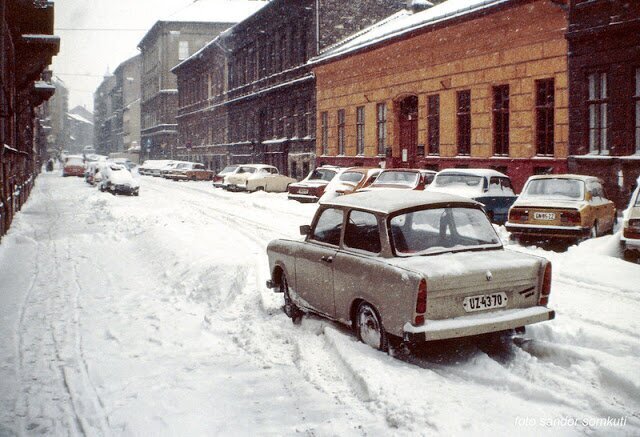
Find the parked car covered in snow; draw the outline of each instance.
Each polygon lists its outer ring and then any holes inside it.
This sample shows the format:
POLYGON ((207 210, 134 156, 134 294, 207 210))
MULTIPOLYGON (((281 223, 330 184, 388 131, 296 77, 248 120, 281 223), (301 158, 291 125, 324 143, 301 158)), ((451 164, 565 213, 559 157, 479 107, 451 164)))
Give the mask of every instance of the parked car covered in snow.
POLYGON ((376 179, 367 187, 360 190, 365 191, 390 188, 397 189, 424 190, 431 182, 437 172, 431 170, 419 169, 392 168, 394 169, 386 169, 379 173, 376 179))
POLYGON ((530 236, 549 239, 579 239, 598 236, 612 232, 615 222, 616 210, 613 202, 607 199, 601 180, 595 177, 570 174, 566 175, 543 175, 531 176, 527 181, 520 195, 509 211, 509 219, 505 227, 515 237, 530 236))
POLYGON ((382 171, 382 168, 359 167, 352 167, 344 170, 327 185, 319 201, 321 202, 332 199, 339 196, 352 193, 359 189, 367 187, 373 183, 382 171))
POLYGON ((200 163, 186 162, 180 162, 173 169, 168 171, 164 176, 165 178, 175 180, 211 180, 213 176, 213 172, 206 169, 204 165, 200 163))
POLYGON ((246 191, 250 192, 262 190, 269 192, 286 192, 288 187, 295 179, 280 174, 277 168, 271 165, 259 164, 247 164, 242 166, 235 172, 225 177, 225 183, 229 191, 246 191))
POLYGON ((621 240, 626 257, 630 257, 634 255, 640 256, 640 178, 637 186, 631 197, 629 205, 623 216, 623 226, 621 240))
POLYGON ((551 286, 551 265, 546 259, 505 249, 479 203, 462 197, 438 193, 422 193, 409 190, 379 190, 342 196, 320 205, 310 226, 300 226, 305 241, 281 239, 271 241, 267 248, 271 277, 266 286, 284 294, 284 310, 295 322, 307 311, 353 326, 358 338, 372 347, 383 350, 387 348, 389 338, 399 338, 410 343, 467 336, 519 328, 529 324, 553 319, 555 313, 547 307, 551 286))
POLYGON ((71 176, 75 176, 84 177, 85 171, 85 166, 84 157, 77 155, 70 155, 65 158, 62 175, 64 177, 71 176))
POLYGON ((343 169, 335 166, 321 166, 312 171, 301 181, 290 184, 288 191, 288 199, 292 200, 296 200, 300 202, 317 202, 323 194, 326 187, 343 169))
POLYGON ((213 176, 212 183, 214 187, 219 188, 225 188, 225 184, 224 181, 225 177, 235 172, 239 169, 240 165, 231 165, 225 167, 219 172, 213 176))
POLYGON ((160 175, 159 170, 171 161, 169 160, 146 160, 138 169, 138 173, 142 175, 154 175, 154 171, 158 177, 160 175))
POLYGON ((108 163, 100 170, 101 179, 98 186, 99 186, 100 191, 108 191, 114 194, 128 194, 138 196, 139 194, 139 182, 134 178, 129 170, 123 165, 115 163, 108 163))
POLYGON ((622 234, 620 237, 624 250, 625 256, 630 257, 634 255, 640 256, 640 178, 638 181, 638 185, 633 193, 629 202, 629 206, 624 213, 622 225, 622 234))
POLYGON ((491 221, 498 224, 504 224, 507 220, 509 208, 517 198, 510 179, 507 175, 491 169, 445 169, 437 173, 433 182, 429 187, 427 191, 447 193, 466 197, 477 201, 483 204, 486 212, 491 221))

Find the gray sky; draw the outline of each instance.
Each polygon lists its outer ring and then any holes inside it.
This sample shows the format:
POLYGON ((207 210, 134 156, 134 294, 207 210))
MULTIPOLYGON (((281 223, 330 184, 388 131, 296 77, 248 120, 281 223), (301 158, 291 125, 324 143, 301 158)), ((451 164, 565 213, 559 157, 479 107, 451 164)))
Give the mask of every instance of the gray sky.
POLYGON ((138 53, 137 44, 148 30, 156 21, 182 9, 194 0, 56 0, 55 5, 55 34, 61 37, 60 53, 53 60, 52 67, 53 73, 63 80, 70 92, 69 101, 69 109, 77 105, 84 105, 91 111, 93 106, 93 92, 98 86, 107 70, 111 72, 123 61, 138 53), (69 30, 71 29, 121 29, 119 30, 69 30))

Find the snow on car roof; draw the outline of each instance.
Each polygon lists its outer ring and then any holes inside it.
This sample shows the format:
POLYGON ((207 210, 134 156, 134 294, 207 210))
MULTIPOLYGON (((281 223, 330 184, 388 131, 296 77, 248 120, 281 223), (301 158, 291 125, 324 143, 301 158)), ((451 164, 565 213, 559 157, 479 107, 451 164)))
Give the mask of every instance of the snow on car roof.
POLYGON ((462 203, 472 205, 481 205, 477 202, 463 197, 448 194, 409 190, 383 189, 379 189, 374 191, 360 192, 335 198, 324 202, 324 205, 345 206, 345 207, 358 208, 388 214, 399 210, 427 205, 431 205, 449 203, 462 203))
POLYGON ((478 176, 487 177, 492 177, 490 176, 499 177, 509 177, 502 173, 492 169, 469 169, 465 168, 465 169, 456 168, 454 169, 445 169, 438 172, 438 175, 443 174, 462 174, 478 176))
POLYGON ((589 181, 598 180, 600 179, 594 176, 572 174, 548 174, 544 175, 533 175, 528 179, 575 179, 585 181, 589 181))

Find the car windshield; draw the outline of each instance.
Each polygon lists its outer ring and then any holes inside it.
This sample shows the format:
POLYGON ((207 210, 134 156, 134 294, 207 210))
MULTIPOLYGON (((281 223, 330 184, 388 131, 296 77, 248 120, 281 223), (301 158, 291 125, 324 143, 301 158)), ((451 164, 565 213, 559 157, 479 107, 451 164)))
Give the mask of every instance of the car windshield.
POLYGON ((389 221, 390 232, 396 256, 422 255, 450 251, 470 250, 471 249, 500 247, 501 243, 493 227, 483 211, 477 208, 455 207, 429 208, 400 214, 392 217, 389 221))
POLYGON ((419 176, 418 172, 394 171, 383 171, 372 185, 387 184, 407 185, 411 185, 416 184, 419 176))
POLYGON ((222 174, 230 173, 236 170, 237 168, 237 166, 227 166, 219 173, 222 174))
POLYGON ((342 182, 347 182, 351 183, 356 184, 360 182, 364 176, 364 174, 363 173, 351 171, 348 171, 343 173, 339 176, 339 180, 342 182))
POLYGON ((337 172, 335 170, 329 169, 315 169, 308 178, 310 180, 316 180, 331 181, 335 176, 337 172))
POLYGON ((573 179, 551 178, 547 178, 545 179, 534 179, 529 182, 522 193, 523 197, 533 197, 540 196, 564 198, 580 200, 584 198, 584 181, 573 179))
POLYGON ((484 177, 478 176, 473 175, 454 173, 456 174, 440 174, 436 176, 434 183, 436 187, 461 186, 466 186, 473 187, 480 186, 484 177))

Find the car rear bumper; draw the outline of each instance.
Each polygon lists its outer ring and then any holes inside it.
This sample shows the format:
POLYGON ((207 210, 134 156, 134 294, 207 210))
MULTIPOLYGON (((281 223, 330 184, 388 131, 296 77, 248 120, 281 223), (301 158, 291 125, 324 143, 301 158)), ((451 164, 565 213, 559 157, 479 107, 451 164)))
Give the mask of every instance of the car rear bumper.
POLYGON ((640 251, 640 239, 628 238, 621 236, 621 242, 623 243, 625 248, 629 250, 633 250, 640 251))
POLYGON ((304 194, 295 194, 291 193, 289 194, 288 195, 288 199, 291 200, 295 200, 303 203, 306 202, 310 203, 319 201, 319 197, 314 195, 304 194))
POLYGON ((506 229, 513 234, 527 235, 534 236, 539 236, 543 237, 550 236, 561 238, 576 238, 585 237, 590 234, 590 229, 579 226, 554 226, 518 224, 507 222, 505 225, 506 229))
POLYGON ((417 326, 407 323, 404 327, 404 341, 418 342, 453 338, 476 335, 512 329, 531 324, 554 319, 555 311, 542 306, 489 312, 468 315, 451 319, 439 320, 426 320, 424 326, 417 326))
POLYGON ((229 191, 247 191, 247 186, 245 185, 227 184, 225 188, 229 191))

